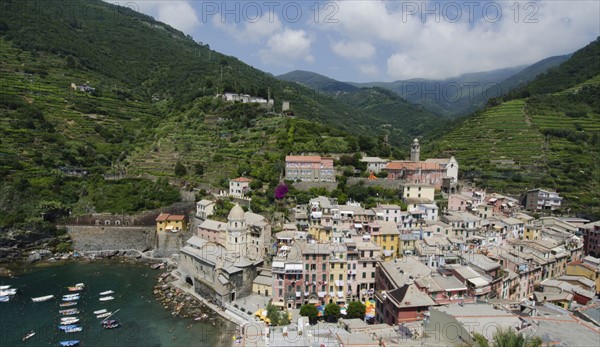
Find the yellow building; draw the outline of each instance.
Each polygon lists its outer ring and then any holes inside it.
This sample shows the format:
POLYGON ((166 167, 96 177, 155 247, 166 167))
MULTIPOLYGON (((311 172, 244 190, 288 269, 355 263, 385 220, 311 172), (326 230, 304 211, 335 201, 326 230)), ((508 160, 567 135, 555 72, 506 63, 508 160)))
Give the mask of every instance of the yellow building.
POLYGON ((329 292, 329 297, 332 302, 345 302, 348 287, 347 278, 348 269, 347 266, 347 251, 346 247, 340 244, 341 245, 335 247, 333 253, 329 257, 329 280, 327 285, 329 292))
POLYGON ((595 282, 596 292, 598 294, 600 294, 600 259, 589 256, 587 256, 582 259, 584 260, 576 261, 567 264, 566 271, 567 275, 579 276, 583 276, 595 282))
POLYGON ((156 219, 157 232, 172 232, 174 233, 179 231, 183 231, 187 229, 187 224, 185 219, 185 215, 173 215, 165 213, 161 213, 156 219))
POLYGON ((259 295, 269 297, 273 294, 273 280, 271 272, 266 270, 264 270, 254 279, 252 287, 252 292, 259 295))
POLYGON ((541 238, 541 229, 536 227, 532 225, 526 225, 524 228, 523 236, 523 240, 537 240, 541 238))
POLYGON ((371 236, 371 240, 382 250, 382 259, 385 261, 389 261, 394 259, 398 256, 399 236, 399 232, 396 223, 391 221, 377 221, 367 225, 367 230, 371 236))

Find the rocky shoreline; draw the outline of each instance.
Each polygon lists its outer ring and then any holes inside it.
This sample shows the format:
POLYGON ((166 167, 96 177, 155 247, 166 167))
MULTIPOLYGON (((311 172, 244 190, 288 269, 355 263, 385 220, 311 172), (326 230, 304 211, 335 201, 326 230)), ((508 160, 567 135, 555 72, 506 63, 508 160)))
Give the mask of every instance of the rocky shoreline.
POLYGON ((190 318, 205 323, 209 323, 215 326, 222 323, 222 318, 209 307, 193 296, 183 291, 171 283, 177 279, 168 271, 157 276, 157 284, 154 288, 153 292, 156 299, 162 303, 164 309, 170 311, 172 316, 182 318, 190 318))

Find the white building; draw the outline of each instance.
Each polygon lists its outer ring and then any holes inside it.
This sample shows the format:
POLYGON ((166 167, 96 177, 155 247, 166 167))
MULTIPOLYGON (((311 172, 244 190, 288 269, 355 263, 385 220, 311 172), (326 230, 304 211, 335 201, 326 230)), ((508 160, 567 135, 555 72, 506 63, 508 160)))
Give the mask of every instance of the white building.
POLYGON ((201 219, 204 220, 213 215, 215 206, 215 202, 211 200, 204 199, 199 201, 196 204, 196 217, 201 219))
POLYGON ((230 196, 239 197, 239 198, 244 197, 246 193, 250 190, 250 184, 251 180, 245 177, 238 177, 240 178, 231 179, 229 183, 229 194, 230 196))
POLYGON ((368 171, 366 172, 372 172, 376 174, 378 174, 382 169, 386 167, 388 160, 377 157, 364 157, 359 161, 364 162, 365 162, 367 166, 366 170, 368 171))

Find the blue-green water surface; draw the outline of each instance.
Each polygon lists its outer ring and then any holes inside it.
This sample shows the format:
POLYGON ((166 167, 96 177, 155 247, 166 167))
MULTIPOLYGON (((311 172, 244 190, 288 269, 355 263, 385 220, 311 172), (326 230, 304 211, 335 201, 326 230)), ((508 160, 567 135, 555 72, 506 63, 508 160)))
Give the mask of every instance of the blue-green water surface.
POLYGON ((202 323, 187 319, 174 317, 153 296, 153 287, 157 284, 156 277, 158 272, 146 266, 103 262, 85 264, 71 263, 63 265, 41 266, 25 268, 13 278, 0 278, 0 285, 10 285, 20 291, 7 303, 0 303, 0 346, 59 346, 58 341, 69 340, 81 340, 80 346, 92 347, 97 346, 132 346, 157 347, 217 346, 230 345, 227 338, 234 327, 221 320, 214 322, 202 323), (58 330, 61 316, 58 311, 66 307, 59 307, 63 295, 72 293, 68 292, 67 287, 84 282, 86 286, 77 305, 69 308, 78 308, 81 312, 76 316, 81 319, 77 324, 83 327, 83 331, 69 334, 58 330), (101 309, 106 309, 111 312, 120 309, 111 319, 116 319, 122 324, 121 328, 110 330, 101 329, 100 321, 92 312, 101 309), (113 290, 115 299, 111 301, 99 302, 99 292, 113 290), (31 298, 51 294, 56 297, 52 300, 40 303, 33 303, 31 298), (32 330, 36 332, 35 336, 26 341, 22 341, 23 336, 32 330))

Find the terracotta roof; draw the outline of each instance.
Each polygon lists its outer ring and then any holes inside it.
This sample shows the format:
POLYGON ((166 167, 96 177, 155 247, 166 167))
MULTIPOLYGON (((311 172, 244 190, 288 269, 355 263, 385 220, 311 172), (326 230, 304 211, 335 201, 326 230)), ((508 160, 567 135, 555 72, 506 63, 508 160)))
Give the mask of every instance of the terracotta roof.
POLYGON ((251 179, 244 177, 240 177, 233 179, 230 181, 237 182, 250 182, 251 180, 251 179))
POLYGON ((419 161, 420 162, 408 161, 392 161, 386 165, 385 169, 390 170, 415 170, 419 169, 424 170, 442 170, 437 163, 431 163, 419 161))
POLYGON ((320 162, 321 160, 321 156, 286 156, 285 162, 320 162))
POLYGON ((167 220, 167 219, 169 216, 169 214, 165 213, 161 213, 156 219, 155 221, 163 221, 167 220))
POLYGON ((174 221, 181 221, 185 219, 185 216, 183 215, 173 215, 165 213, 161 213, 156 219, 155 221, 169 221, 167 220, 174 221))

